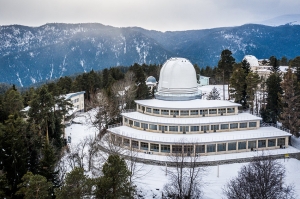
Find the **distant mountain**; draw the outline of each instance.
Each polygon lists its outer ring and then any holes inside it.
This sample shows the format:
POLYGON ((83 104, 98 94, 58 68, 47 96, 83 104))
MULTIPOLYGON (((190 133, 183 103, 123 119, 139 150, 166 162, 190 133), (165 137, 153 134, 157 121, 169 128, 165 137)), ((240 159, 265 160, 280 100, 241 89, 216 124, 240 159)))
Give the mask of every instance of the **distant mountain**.
POLYGON ((17 25, 5 26, 0 26, 0 82, 15 84, 19 86, 27 86, 37 82, 54 79, 63 76, 81 72, 86 72, 92 70, 100 70, 109 67, 122 65, 127 66, 137 63, 141 64, 145 63, 150 64, 163 64, 166 59, 176 56, 186 58, 202 67, 209 65, 213 66, 217 65, 221 51, 225 49, 231 50, 237 61, 241 61, 244 56, 248 54, 254 55, 258 58, 268 58, 273 55, 280 57, 285 56, 288 58, 293 58, 300 54, 300 25, 288 25, 273 27, 261 25, 251 24, 235 27, 227 27, 201 30, 173 31, 162 32, 156 31, 151 31, 136 27, 128 28, 119 28, 97 24, 47 24, 39 27, 30 27, 17 25))
POLYGON ((300 25, 300 14, 293 14, 289 15, 284 15, 280 16, 267 20, 258 22, 257 24, 267 25, 270 26, 274 26, 287 25, 300 25))

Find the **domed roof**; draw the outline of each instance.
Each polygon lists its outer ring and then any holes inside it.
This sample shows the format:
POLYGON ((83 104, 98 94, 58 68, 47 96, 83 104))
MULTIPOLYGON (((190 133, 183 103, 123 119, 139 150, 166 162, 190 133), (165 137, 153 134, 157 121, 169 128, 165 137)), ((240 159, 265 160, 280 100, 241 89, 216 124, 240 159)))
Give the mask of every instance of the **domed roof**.
POLYGON ((151 76, 149 76, 146 80, 146 84, 156 84, 157 82, 155 77, 151 76))
POLYGON ((251 55, 248 55, 244 56, 243 60, 248 60, 246 61, 250 64, 251 68, 253 66, 259 66, 258 60, 255 56, 251 55))
POLYGON ((198 87, 196 75, 196 72, 193 65, 190 62, 190 61, 184 58, 171 58, 165 62, 161 69, 158 87, 158 91, 156 94, 156 99, 171 100, 187 100, 199 98, 198 87))

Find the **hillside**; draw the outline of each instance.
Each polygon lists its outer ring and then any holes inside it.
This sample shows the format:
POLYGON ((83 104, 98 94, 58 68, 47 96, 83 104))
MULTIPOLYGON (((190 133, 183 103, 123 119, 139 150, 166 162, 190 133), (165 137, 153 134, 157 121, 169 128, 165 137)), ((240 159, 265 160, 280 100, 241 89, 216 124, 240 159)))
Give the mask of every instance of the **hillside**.
POLYGON ((171 31, 163 32, 146 30, 138 27, 126 28, 119 28, 97 24, 47 24, 39 27, 30 27, 17 25, 5 26, 0 26, 0 63, 1 67, 0 82, 4 82, 21 86, 27 86, 37 82, 49 80, 76 73, 90 71, 91 69, 98 70, 114 66, 128 66, 135 63, 162 64, 167 59, 175 56, 188 58, 193 63, 197 64, 201 67, 208 66, 215 66, 218 62, 220 53, 224 49, 228 49, 232 51, 234 57, 239 61, 247 54, 252 54, 259 58, 268 58, 272 55, 279 57, 285 56, 288 58, 293 58, 300 54, 299 50, 300 42, 299 35, 300 29, 300 25, 288 25, 273 27, 261 25, 251 24, 235 27, 227 27, 201 30, 171 31))

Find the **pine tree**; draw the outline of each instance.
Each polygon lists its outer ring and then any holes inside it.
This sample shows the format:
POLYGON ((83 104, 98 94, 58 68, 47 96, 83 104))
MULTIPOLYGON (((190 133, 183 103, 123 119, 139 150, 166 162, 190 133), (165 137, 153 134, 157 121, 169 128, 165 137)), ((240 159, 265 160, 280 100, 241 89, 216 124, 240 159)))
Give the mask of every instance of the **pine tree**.
POLYGON ((29 172, 27 172, 22 178, 23 183, 21 183, 18 185, 19 191, 18 190, 16 194, 19 195, 24 196, 24 199, 44 199, 51 198, 50 193, 49 191, 52 185, 52 183, 51 182, 47 182, 47 180, 44 176, 38 175, 34 175, 33 173, 29 172))
POLYGON ((209 94, 206 99, 209 100, 220 100, 220 95, 218 91, 214 86, 213 88, 209 94))
POLYGON ((272 73, 271 73, 266 82, 267 90, 267 96, 266 100, 267 104, 266 107, 261 109, 261 115, 264 122, 277 124, 275 123, 278 121, 281 110, 280 96, 282 93, 281 82, 282 80, 279 73, 275 72, 274 72, 272 73))
POLYGON ((255 94, 257 90, 258 85, 260 81, 260 78, 258 74, 250 71, 246 77, 246 81, 245 82, 247 86, 246 88, 247 98, 248 103, 251 105, 251 113, 253 113, 254 104, 255 94))
POLYGON ((295 73, 297 77, 297 81, 300 82, 300 56, 295 57, 292 61, 291 59, 290 65, 292 69, 293 68, 295 69, 295 73))
POLYGON ((60 183, 58 179, 58 171, 56 171, 56 167, 57 159, 53 146, 47 142, 45 142, 44 147, 42 150, 42 156, 39 163, 39 168, 38 173, 46 178, 48 182, 49 181, 52 182, 52 183, 54 187, 58 187, 60 184, 60 183))
MULTIPOLYGON (((235 64, 235 60, 232 56, 232 52, 230 50, 226 49, 221 52, 221 54, 220 59, 218 63, 218 68, 220 71, 222 76, 223 92, 223 99, 225 99, 225 84, 228 83, 229 83, 230 74, 231 74, 233 67, 234 62, 235 64)), ((229 93, 229 88, 228 91, 229 93)))
POLYGON ((245 109, 247 104, 246 97, 246 87, 247 89, 246 82, 246 76, 247 76, 242 64, 236 64, 235 63, 234 68, 232 75, 230 79, 230 83, 231 87, 230 92, 232 96, 235 100, 235 102, 242 104, 245 109))
MULTIPOLYGON (((50 125, 54 125, 54 110, 55 104, 54 99, 51 93, 49 92, 48 91, 46 86, 43 86, 31 102, 30 105, 29 114, 28 112, 29 118, 30 116, 29 121, 33 123, 38 125, 40 129, 39 135, 45 134, 46 140, 49 144, 49 127, 50 125)), ((52 129, 54 129, 54 126, 52 126, 52 129)))
POLYGON ((26 172, 29 168, 29 164, 28 160, 29 158, 28 149, 26 145, 26 122, 23 121, 23 118, 21 118, 16 115, 10 115, 8 120, 5 121, 5 126, 0 124, 0 169, 6 174, 6 178, 9 186, 9 195, 14 195, 17 190, 17 185, 21 182, 21 178, 26 172))
POLYGON ((289 129, 291 134, 295 135, 295 136, 299 137, 300 117, 300 98, 299 91, 297 85, 297 78, 295 74, 293 74, 292 70, 290 67, 284 77, 282 84, 283 94, 281 98, 282 106, 283 104, 282 112, 280 116, 280 123, 281 121, 284 127, 289 129))
POLYGON ((92 186, 94 182, 94 181, 84 174, 84 170, 85 169, 76 167, 69 173, 67 173, 63 186, 55 190, 56 196, 57 199, 67 199, 65 198, 79 199, 84 198, 84 196, 92 195, 91 194, 92 190, 92 186))
POLYGON ((270 58, 270 65, 272 66, 271 71, 274 72, 279 72, 279 63, 276 57, 272 56, 270 58))
POLYGON ((97 198, 111 199, 128 198, 132 198, 132 196, 134 189, 132 185, 130 184, 129 179, 130 173, 127 167, 126 163, 124 159, 119 157, 119 156, 115 154, 109 156, 107 161, 103 166, 102 170, 103 174, 103 176, 98 179, 96 191, 95 193, 97 198))

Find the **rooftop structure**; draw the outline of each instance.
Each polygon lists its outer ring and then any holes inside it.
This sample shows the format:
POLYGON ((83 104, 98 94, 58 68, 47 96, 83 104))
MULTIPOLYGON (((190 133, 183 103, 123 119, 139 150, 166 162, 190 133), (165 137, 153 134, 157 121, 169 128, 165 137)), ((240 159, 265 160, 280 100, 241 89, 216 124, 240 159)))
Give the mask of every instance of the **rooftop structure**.
POLYGON ((199 99, 201 96, 198 90, 198 86, 196 76, 196 72, 193 65, 190 62, 190 61, 184 58, 171 58, 165 62, 161 68, 159 81, 157 93, 155 93, 155 98, 163 100, 184 100, 199 99))
POLYGON ((290 134, 272 127, 260 127, 261 118, 247 113, 238 113, 239 104, 223 100, 208 100, 200 99, 198 89, 196 74, 193 65, 187 60, 183 58, 170 58, 163 66, 161 70, 160 77, 156 99, 144 100, 136 100, 136 110, 131 112, 122 113, 123 120, 121 126, 108 128, 112 142, 121 147, 126 147, 149 154, 167 155, 174 153, 182 153, 193 156, 198 154, 207 155, 242 152, 258 150, 273 149, 288 147, 288 139, 290 134))

